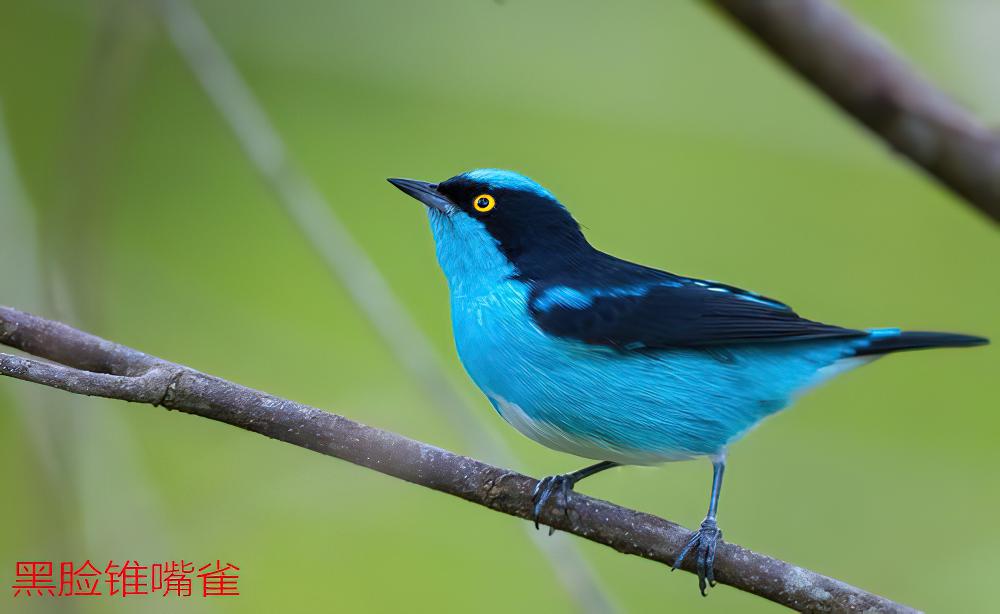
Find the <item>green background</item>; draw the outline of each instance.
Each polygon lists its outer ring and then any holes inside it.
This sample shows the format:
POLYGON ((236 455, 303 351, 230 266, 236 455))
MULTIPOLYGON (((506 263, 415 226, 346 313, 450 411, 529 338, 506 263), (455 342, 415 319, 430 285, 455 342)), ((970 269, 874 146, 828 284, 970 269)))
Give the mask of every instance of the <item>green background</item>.
MULTIPOLYGON (((284 2, 203 0, 196 4, 271 116, 296 161, 310 175, 432 339, 480 418, 517 451, 519 470, 538 476, 578 468, 581 460, 543 449, 506 426, 465 378, 452 348, 446 293, 422 210, 383 181, 389 175, 438 180, 477 166, 511 167, 539 180, 564 200, 603 250, 679 273, 722 280, 786 300, 807 316, 844 325, 954 330, 1000 337, 997 227, 887 151, 701 2, 284 2)), ((97 334, 241 383, 317 406, 469 455, 482 457, 448 418, 425 400, 266 189, 151 13, 139 2, 0 0, 0 100, 27 200, 36 214, 40 244, 6 177, 0 214, 0 301, 72 321, 97 334)), ((228 560, 241 567, 240 598, 102 598, 97 602, 0 596, 0 611, 249 611, 572 611, 575 607, 524 532, 523 522, 329 458, 205 420, 143 406, 81 398, 0 380, 0 586, 12 585, 16 560, 228 560)), ((904 354, 847 375, 767 423, 732 449, 720 519, 727 539, 930 611, 988 612, 997 608, 993 581, 1000 570, 998 348, 904 354)), ((999 6, 988 2, 894 2, 847 4, 953 95, 988 121, 1000 121, 999 6)), ((576 539, 617 603, 627 611, 777 611, 778 606, 723 586, 702 600, 692 576, 576 539)), ((711 470, 703 461, 610 471, 583 484, 582 491, 695 527, 704 513, 711 470)))

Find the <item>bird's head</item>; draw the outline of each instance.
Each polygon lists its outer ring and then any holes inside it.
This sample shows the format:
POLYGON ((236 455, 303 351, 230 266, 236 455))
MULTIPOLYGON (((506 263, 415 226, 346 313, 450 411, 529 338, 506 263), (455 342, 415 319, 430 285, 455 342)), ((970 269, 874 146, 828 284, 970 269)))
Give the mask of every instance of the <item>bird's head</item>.
POLYGON ((533 180, 514 172, 496 169, 478 169, 461 174, 439 183, 435 183, 406 179, 389 179, 390 183, 427 206, 440 264, 449 280, 465 276, 502 275, 532 278, 544 271, 564 265, 589 248, 576 221, 554 195, 533 180))

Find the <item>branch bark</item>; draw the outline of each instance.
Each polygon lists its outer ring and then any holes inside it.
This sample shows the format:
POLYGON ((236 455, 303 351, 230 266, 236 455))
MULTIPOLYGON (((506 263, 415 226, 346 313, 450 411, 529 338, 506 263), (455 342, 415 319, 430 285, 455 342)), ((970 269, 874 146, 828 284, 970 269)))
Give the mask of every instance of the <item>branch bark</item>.
MULTIPOLYGON (((261 392, 102 339, 67 326, 7 307, 0 307, 0 343, 53 362, 0 353, 0 375, 82 394, 161 406, 225 423, 359 465, 523 519, 531 516, 531 493, 537 482, 532 478, 469 458, 331 413, 261 392)), ((915 610, 820 574, 728 543, 720 544, 715 563, 717 581, 800 611, 820 612, 865 611, 911 613, 915 610)), ((574 492, 564 515, 548 509, 542 515, 543 523, 629 554, 671 565, 691 534, 686 528, 660 518, 574 492)), ((692 557, 682 567, 687 571, 695 571, 692 557)))
MULTIPOLYGON (((341 284, 394 357, 420 388, 434 407, 448 415, 449 422, 473 448, 506 465, 514 464, 512 451, 469 410, 469 403, 443 365, 429 337, 423 332, 360 243, 355 238, 312 179, 296 164, 282 137, 236 65, 190 0, 151 0, 150 5, 158 12, 172 43, 235 138, 245 156, 314 251, 319 256, 337 283, 341 284)), ((579 611, 591 614, 609 614, 619 611, 614 599, 571 540, 550 540, 525 526, 531 540, 549 564, 558 582, 579 611)))
POLYGON ((712 0, 713 4, 752 34, 778 58, 893 148, 925 170, 928 174, 995 221, 1000 221, 1000 136, 922 77, 875 34, 860 24, 842 9, 824 0, 712 0))

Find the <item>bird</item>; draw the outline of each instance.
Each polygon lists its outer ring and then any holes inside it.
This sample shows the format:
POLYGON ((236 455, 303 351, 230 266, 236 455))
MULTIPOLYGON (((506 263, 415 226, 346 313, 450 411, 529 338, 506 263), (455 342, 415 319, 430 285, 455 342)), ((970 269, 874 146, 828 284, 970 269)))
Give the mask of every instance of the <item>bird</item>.
POLYGON ((567 208, 548 190, 526 176, 508 170, 485 168, 465 172, 438 183, 396 178, 387 181, 426 206, 437 258, 448 285, 454 342, 463 367, 499 415, 519 432, 546 447, 599 462, 570 473, 548 476, 538 482, 531 499, 535 528, 547 502, 564 511, 578 481, 613 467, 707 458, 713 466, 708 512, 675 559, 673 570, 693 554, 701 594, 715 584, 714 559, 722 534, 717 517, 728 448, 766 418, 782 410, 808 390, 840 374, 894 352, 929 348, 974 346, 989 343, 984 337, 953 333, 906 331, 895 328, 853 329, 803 318, 784 302, 730 285, 671 273, 617 258, 592 246, 567 208))

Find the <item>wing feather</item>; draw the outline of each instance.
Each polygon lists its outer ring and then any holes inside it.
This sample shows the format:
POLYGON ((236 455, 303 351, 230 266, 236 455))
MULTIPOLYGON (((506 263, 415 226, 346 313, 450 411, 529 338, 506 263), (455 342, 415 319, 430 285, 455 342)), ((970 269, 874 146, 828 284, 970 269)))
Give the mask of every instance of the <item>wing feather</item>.
POLYGON ((557 284, 534 288, 529 303, 531 315, 542 330, 553 335, 626 350, 681 347, 694 348, 737 344, 768 343, 865 336, 865 332, 821 323, 801 318, 786 304, 731 286, 658 272, 655 278, 636 283, 583 287, 573 284, 557 284))

